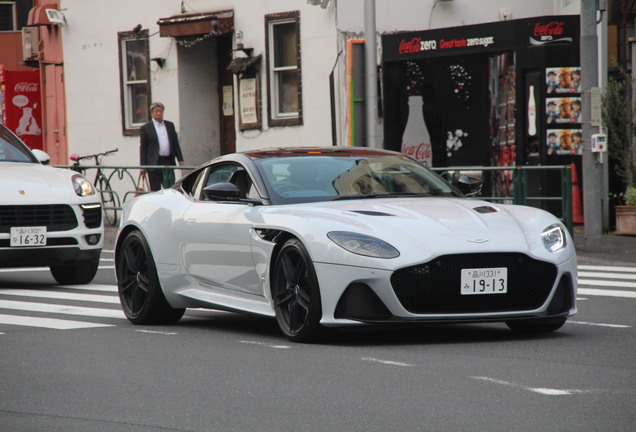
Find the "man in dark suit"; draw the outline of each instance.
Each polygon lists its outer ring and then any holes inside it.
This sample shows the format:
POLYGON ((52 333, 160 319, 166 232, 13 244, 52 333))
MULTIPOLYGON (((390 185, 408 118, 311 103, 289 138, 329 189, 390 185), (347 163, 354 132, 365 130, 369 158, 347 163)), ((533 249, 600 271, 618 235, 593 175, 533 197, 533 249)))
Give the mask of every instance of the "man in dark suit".
MULTIPOLYGON (((159 102, 155 102, 150 107, 150 112, 152 119, 140 128, 140 165, 154 165, 175 166, 175 157, 181 167, 185 165, 179 143, 177 134, 173 123, 163 119, 164 109, 164 105, 159 102)), ((142 168, 142 173, 147 172, 151 190, 156 191, 161 189, 163 181, 163 168, 143 170, 142 168)))

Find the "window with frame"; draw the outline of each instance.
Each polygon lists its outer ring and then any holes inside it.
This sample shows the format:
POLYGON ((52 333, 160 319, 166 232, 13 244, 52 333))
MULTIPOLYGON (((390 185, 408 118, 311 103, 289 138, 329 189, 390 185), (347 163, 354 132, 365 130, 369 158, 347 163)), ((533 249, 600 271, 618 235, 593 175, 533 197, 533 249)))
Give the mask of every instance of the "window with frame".
POLYGON ((0 2, 0 32, 7 31, 14 31, 17 29, 16 22, 16 6, 15 2, 0 2))
POLYGON ((139 133, 139 128, 149 120, 150 90, 150 84, 149 80, 150 72, 149 44, 148 39, 148 30, 143 30, 139 32, 122 32, 118 34, 119 39, 120 61, 122 123, 124 135, 135 135, 139 133))
POLYGON ((286 126, 302 124, 302 100, 300 36, 300 16, 298 11, 266 15, 266 31, 269 99, 268 108, 268 120, 270 126, 286 126))

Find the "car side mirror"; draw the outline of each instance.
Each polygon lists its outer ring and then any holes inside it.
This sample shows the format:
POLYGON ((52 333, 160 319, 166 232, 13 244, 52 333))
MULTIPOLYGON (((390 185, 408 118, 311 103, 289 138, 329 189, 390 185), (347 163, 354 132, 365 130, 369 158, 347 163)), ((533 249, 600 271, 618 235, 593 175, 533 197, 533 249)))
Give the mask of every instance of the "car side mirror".
POLYGON ((240 190, 237 186, 232 183, 215 183, 204 188, 203 192, 205 200, 238 200, 240 194, 240 190))
POLYGON ((473 196, 481 193, 483 182, 477 178, 471 177, 465 175, 461 175, 458 177, 456 187, 466 196, 473 196))

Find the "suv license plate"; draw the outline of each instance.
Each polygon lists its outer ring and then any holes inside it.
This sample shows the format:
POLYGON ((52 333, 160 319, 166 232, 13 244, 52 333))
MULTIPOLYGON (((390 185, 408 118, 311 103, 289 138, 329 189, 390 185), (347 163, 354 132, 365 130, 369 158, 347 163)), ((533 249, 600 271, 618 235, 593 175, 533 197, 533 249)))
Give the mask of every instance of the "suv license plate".
POLYGON ((500 294, 507 293, 507 268, 479 268, 475 269, 461 269, 461 295, 467 295, 492 294, 500 294))
POLYGON ((22 247, 45 246, 47 243, 47 228, 43 226, 41 227, 11 227, 10 236, 10 247, 22 247))

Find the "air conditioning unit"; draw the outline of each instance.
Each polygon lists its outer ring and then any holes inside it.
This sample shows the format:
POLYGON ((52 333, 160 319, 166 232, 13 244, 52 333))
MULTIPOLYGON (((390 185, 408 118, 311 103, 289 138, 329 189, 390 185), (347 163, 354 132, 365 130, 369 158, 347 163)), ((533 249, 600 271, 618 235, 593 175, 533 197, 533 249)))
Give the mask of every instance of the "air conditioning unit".
POLYGON ((38 61, 39 45, 39 27, 26 27, 26 26, 22 28, 22 31, 23 61, 38 61))

